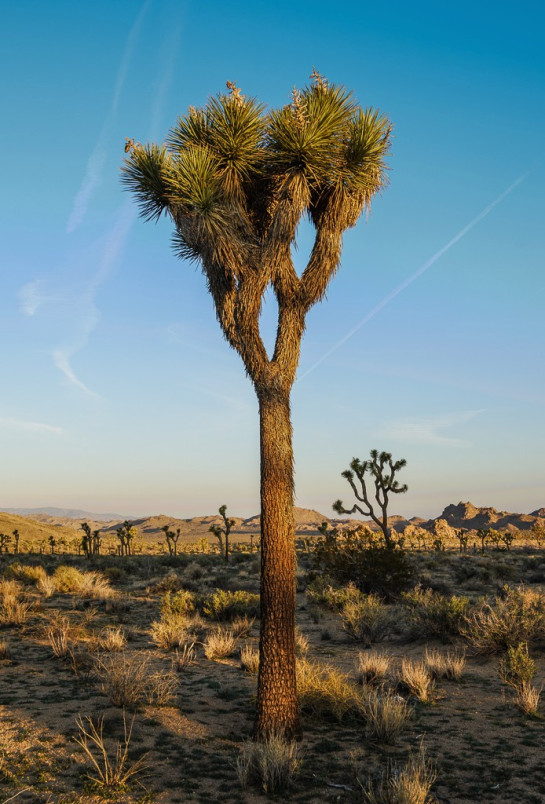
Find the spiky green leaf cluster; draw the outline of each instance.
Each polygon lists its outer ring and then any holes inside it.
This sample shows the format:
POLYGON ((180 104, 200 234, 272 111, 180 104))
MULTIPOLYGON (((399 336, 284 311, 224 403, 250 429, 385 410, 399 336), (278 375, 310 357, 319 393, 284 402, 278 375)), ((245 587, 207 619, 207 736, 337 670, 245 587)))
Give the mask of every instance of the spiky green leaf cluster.
POLYGON ((332 198, 348 211, 344 227, 354 224, 364 206, 386 182, 385 158, 390 142, 390 126, 387 119, 376 111, 360 109, 349 91, 319 78, 301 91, 294 90, 292 102, 279 109, 268 111, 256 100, 245 97, 230 83, 230 93, 211 98, 203 108, 191 108, 187 114, 179 118, 163 146, 135 145, 125 160, 122 170, 122 184, 136 196, 143 217, 156 220, 163 212, 169 212, 177 225, 178 246, 184 256, 200 256, 221 232, 244 242, 254 240, 257 246, 265 234, 280 199, 297 195, 298 213, 309 212, 316 224, 326 207, 331 210, 332 198))

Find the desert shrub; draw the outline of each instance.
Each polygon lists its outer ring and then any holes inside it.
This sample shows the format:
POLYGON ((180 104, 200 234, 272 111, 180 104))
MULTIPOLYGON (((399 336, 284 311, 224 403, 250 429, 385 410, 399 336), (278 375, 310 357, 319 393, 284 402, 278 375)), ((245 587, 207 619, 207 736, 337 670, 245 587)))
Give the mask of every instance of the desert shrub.
POLYGON ((352 683, 346 674, 331 666, 316 663, 302 659, 297 661, 297 688, 300 710, 317 717, 332 717, 340 722, 349 717, 362 716, 364 696, 362 690, 352 683))
POLYGON ((36 585, 40 579, 47 577, 47 573, 44 567, 40 565, 24 565, 18 562, 15 562, 8 567, 6 571, 6 576, 17 580, 28 585, 36 585))
POLYGON ((20 583, 14 580, 0 580, 0 627, 5 626, 18 626, 23 625, 26 621, 31 608, 31 603, 24 599, 20 583))
POLYGON ((242 787, 253 785, 259 786, 266 794, 271 795, 287 792, 293 785, 293 778, 300 764, 297 755, 297 743, 289 742, 277 735, 271 735, 266 740, 259 742, 246 742, 243 746, 237 761, 237 774, 242 787))
POLYGON ((372 544, 361 530, 337 533, 335 537, 326 534, 316 542, 312 558, 314 570, 329 576, 341 585, 352 581, 358 589, 367 594, 376 594, 387 599, 395 598, 403 591, 413 586, 415 574, 413 563, 407 553, 400 548, 389 548, 372 544))
POLYGON ((380 653, 374 650, 372 650, 364 653, 360 652, 357 658, 356 669, 359 683, 370 685, 382 684, 388 676, 390 668, 390 657, 386 654, 380 653))
POLYGON ((499 665, 498 673, 501 679, 507 684, 515 688, 522 687, 523 684, 531 684, 536 672, 536 665, 534 660, 530 657, 527 643, 520 643, 515 647, 509 647, 506 654, 501 659, 499 665))
POLYGON ((43 597, 48 598, 55 594, 57 590, 55 579, 51 576, 46 574, 42 577, 38 578, 36 585, 37 590, 43 597))
POLYGON ((259 668, 259 650, 250 645, 246 645, 241 648, 240 655, 241 668, 251 675, 257 675, 259 668))
POLYGON ((237 639, 231 630, 226 630, 218 629, 208 635, 204 643, 204 652, 207 659, 212 660, 217 660, 226 658, 232 655, 235 651, 237 644, 237 639))
POLYGON ((387 607, 376 594, 362 595, 358 600, 350 600, 343 604, 341 611, 342 628, 352 640, 363 642, 367 646, 384 638, 390 629, 391 623, 390 615, 387 607))
POLYGON ((97 646, 99 650, 110 652, 115 652, 123 650, 127 644, 127 639, 125 633, 121 627, 107 626, 101 630, 97 637, 97 646))
POLYGON ((82 572, 74 567, 64 565, 60 565, 55 571, 53 576, 57 590, 60 592, 76 594, 86 598, 101 599, 107 599, 115 596, 115 592, 111 587, 108 581, 101 573, 93 571, 89 572, 82 572))
POLYGON ((203 613, 207 616, 220 621, 231 620, 244 616, 251 617, 259 617, 259 595, 247 591, 241 590, 230 591, 226 590, 216 589, 216 591, 207 597, 203 606, 203 613))
POLYGON ((460 679, 464 668, 466 659, 464 653, 452 652, 443 653, 435 649, 430 649, 426 648, 424 659, 424 663, 431 675, 435 679, 444 678, 456 681, 460 679))
POLYGON ((117 742, 114 752, 109 751, 103 735, 104 725, 104 718, 100 717, 96 722, 91 718, 77 718, 78 735, 74 737, 75 742, 82 748, 86 759, 90 762, 92 770, 87 772, 87 778, 103 793, 110 795, 116 791, 124 791, 130 779, 143 771, 146 766, 146 759, 145 755, 134 761, 129 761, 129 750, 134 721, 134 716, 129 725, 123 712, 124 738, 123 742, 117 742))
POLYGON ((413 661, 403 657, 399 676, 399 682, 402 687, 407 689, 412 695, 422 702, 429 702, 433 693, 434 685, 434 681, 430 672, 424 661, 413 661))
POLYGON ((477 651, 484 653, 499 653, 522 642, 532 645, 545 636, 545 594, 524 587, 512 588, 505 585, 500 596, 489 602, 485 602, 466 618, 463 632, 470 643, 477 651))
POLYGON ((425 637, 436 637, 446 641, 452 636, 459 634, 465 623, 470 605, 469 598, 454 595, 446 597, 429 589, 416 588, 403 594, 402 601, 406 608, 409 625, 414 635, 425 637))
POLYGON ((366 729, 366 735, 371 739, 383 744, 394 745, 411 715, 411 710, 405 700, 389 692, 383 693, 373 690, 368 695, 365 701, 366 729))
POLYGON ((188 615, 195 611, 196 605, 196 597, 194 593, 184 589, 180 589, 176 591, 167 591, 161 601, 161 614, 188 615))
POLYGON ((355 584, 351 582, 344 586, 340 587, 334 587, 329 579, 320 575, 315 578, 307 585, 306 594, 310 601, 319 605, 325 606, 331 609, 341 609, 347 602, 360 600, 362 594, 355 584))
POLYGON ((250 633, 253 626, 255 622, 255 618, 250 618, 246 616, 242 616, 234 619, 231 624, 231 629, 234 635, 238 638, 246 638, 250 633))
POLYGON ((184 614, 168 613, 163 615, 159 621, 155 621, 151 623, 150 630, 152 640, 157 646, 166 650, 177 648, 188 639, 189 633, 189 619, 184 614))
POLYGON ((436 778, 436 773, 432 765, 426 757, 422 745, 418 753, 411 755, 403 767, 390 766, 377 783, 370 782, 363 792, 362 801, 366 804, 430 804, 434 799, 429 795, 436 778))
POLYGON ((123 652, 99 657, 95 660, 95 672, 100 682, 102 689, 113 705, 128 708, 134 708, 143 703, 159 705, 164 705, 171 700, 177 685, 176 676, 171 672, 151 672, 151 658, 142 652, 131 654, 123 652))

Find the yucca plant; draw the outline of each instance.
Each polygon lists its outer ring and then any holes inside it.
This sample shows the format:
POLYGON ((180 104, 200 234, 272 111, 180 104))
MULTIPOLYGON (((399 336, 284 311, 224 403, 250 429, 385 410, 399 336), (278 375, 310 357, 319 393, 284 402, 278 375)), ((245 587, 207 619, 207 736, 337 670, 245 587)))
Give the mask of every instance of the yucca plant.
POLYGON ((261 538, 262 542, 260 666, 257 698, 256 735, 279 734, 291 739, 298 730, 295 660, 295 568, 293 498, 294 492, 290 392, 295 379, 307 311, 324 297, 329 282, 339 266, 343 233, 355 224, 376 193, 387 184, 385 159, 390 143, 391 124, 379 111, 359 108, 351 93, 314 72, 310 86, 294 91, 290 102, 281 108, 268 110, 259 101, 244 96, 236 85, 228 83, 228 91, 210 99, 203 108, 192 108, 178 119, 164 145, 127 143, 121 181, 134 195, 145 219, 155 220, 165 213, 175 225, 174 244, 179 257, 197 261, 203 270, 223 334, 231 346, 239 353, 255 388, 259 404, 261 460, 261 538), (269 358, 258 327, 263 296, 270 285, 278 301, 278 326, 273 354, 269 358), (314 243, 306 268, 298 276, 292 260, 298 224, 307 215, 316 230, 314 243))

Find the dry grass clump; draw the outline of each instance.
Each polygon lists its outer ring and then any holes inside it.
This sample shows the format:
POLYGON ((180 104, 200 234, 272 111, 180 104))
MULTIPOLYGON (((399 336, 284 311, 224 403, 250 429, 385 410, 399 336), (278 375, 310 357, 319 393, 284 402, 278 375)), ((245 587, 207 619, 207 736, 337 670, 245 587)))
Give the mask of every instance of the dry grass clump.
POLYGON ((86 777, 104 793, 109 794, 125 789, 130 779, 143 771, 147 767, 146 754, 132 763, 129 759, 129 750, 134 722, 134 716, 127 726, 125 711, 123 714, 124 737, 122 742, 116 742, 114 752, 108 751, 103 734, 104 724, 103 716, 96 721, 89 717, 84 719, 79 716, 76 720, 79 734, 73 738, 83 750, 87 759, 91 764, 92 770, 87 772, 86 777))
POLYGON ((116 592, 110 585, 108 580, 100 573, 95 571, 83 572, 74 567, 64 565, 60 565, 55 571, 53 576, 57 591, 67 593, 76 594, 86 598, 99 599, 109 599, 116 596, 116 592))
POLYGON ((401 768, 392 767, 387 770, 377 784, 370 783, 363 793, 362 801, 366 804, 430 804, 434 800, 430 795, 431 788, 436 778, 436 771, 426 756, 422 746, 418 753, 410 756, 405 765, 401 768))
POLYGON ((21 584, 14 580, 8 580, 2 579, 0 582, 0 626, 18 626, 22 625, 26 622, 31 606, 30 602, 23 600, 21 584))
POLYGON ((512 588, 506 585, 503 589, 501 595, 496 597, 492 602, 486 602, 466 618, 464 634, 472 646, 479 652, 488 654, 499 653, 522 642, 532 645, 545 636, 545 594, 525 587, 512 588))
POLYGON ((175 674, 171 672, 151 672, 151 658, 142 652, 131 654, 123 652, 111 655, 98 657, 95 661, 95 672, 100 682, 102 690, 115 706, 133 708, 143 703, 161 706, 167 704, 171 701, 178 683, 175 674))
POLYGON ((273 735, 261 742, 246 742, 243 746, 237 761, 237 774, 242 787, 253 785, 259 786, 266 794, 271 795, 287 792, 293 785, 293 778, 298 769, 300 762, 297 756, 297 746, 295 742, 287 741, 280 736, 273 735))
POLYGON ((8 642, 5 640, 0 640, 0 660, 8 660, 11 658, 11 654, 8 642))
POLYGON ((399 677, 399 681, 407 690, 421 702, 427 702, 431 699, 434 688, 434 681, 428 668, 424 661, 413 661, 403 657, 399 677))
POLYGON ((233 655, 236 649, 238 639, 231 630, 217 629, 208 635, 204 642, 204 652, 207 659, 215 661, 227 658, 233 655))
POLYGON ((424 663, 431 675, 435 679, 444 678, 449 680, 458 681, 461 677, 465 666, 466 660, 465 654, 457 652, 451 652, 443 653, 435 649, 430 649, 426 648, 424 658, 424 663))
POLYGON ((365 701, 366 733, 369 738, 383 744, 394 745, 411 715, 411 709, 404 699, 389 692, 384 693, 374 690, 370 690, 365 701))
POLYGON ((297 687, 299 703, 302 711, 318 717, 331 716, 341 723, 347 716, 363 716, 364 697, 362 690, 351 682, 346 674, 334 667, 327 665, 323 665, 302 659, 297 661, 297 687))
POLYGON ((358 675, 358 682, 362 684, 371 685, 381 684, 385 682, 389 674, 391 661, 390 656, 371 649, 370 651, 364 653, 360 652, 357 658, 356 670, 358 675))
POLYGON ((310 646, 309 640, 300 629, 296 626, 295 633, 295 642, 296 656, 302 658, 306 656, 309 650, 310 646))
POLYGON ((38 578, 36 584, 36 588, 39 593, 45 598, 49 598, 54 595, 57 590, 55 579, 51 576, 46 574, 42 577, 38 578))
POLYGON ((54 655, 57 658, 64 659, 69 655, 71 646, 70 639, 70 635, 71 629, 69 621, 64 616, 53 622, 46 631, 46 635, 54 655))
POLYGON ((251 675, 257 675, 259 668, 259 650, 251 645, 246 645, 241 648, 240 657, 241 666, 245 671, 251 675))
POLYGON ((389 609, 377 595, 361 595, 357 598, 347 600, 343 605, 340 612, 343 629, 351 639, 362 642, 368 646, 383 639, 391 628, 391 619, 389 609))
POLYGON ((187 641, 176 650, 175 657, 172 664, 174 672, 184 672, 189 666, 195 662, 196 658, 195 641, 187 641))
POLYGON ((168 650, 178 648, 187 641, 189 634, 189 621, 186 614, 168 613, 163 615, 159 621, 152 622, 150 629, 151 637, 154 643, 159 647, 168 650))
POLYGON ((525 714, 529 716, 536 717, 538 714, 541 692, 542 690, 535 687, 530 682, 524 682, 516 689, 514 700, 517 707, 525 714))
POLYGON ((127 638, 124 631, 121 627, 107 626, 101 630, 97 637, 96 644, 98 649, 107 652, 115 652, 123 650, 127 644, 127 638))
POLYGON ((23 583, 29 585, 37 585, 40 580, 47 576, 47 573, 44 567, 40 565, 26 565, 16 562, 7 567, 6 575, 23 583))
POLYGON ((231 629, 234 635, 239 639, 248 637, 255 622, 255 617, 249 618, 247 615, 235 618, 231 624, 231 629))

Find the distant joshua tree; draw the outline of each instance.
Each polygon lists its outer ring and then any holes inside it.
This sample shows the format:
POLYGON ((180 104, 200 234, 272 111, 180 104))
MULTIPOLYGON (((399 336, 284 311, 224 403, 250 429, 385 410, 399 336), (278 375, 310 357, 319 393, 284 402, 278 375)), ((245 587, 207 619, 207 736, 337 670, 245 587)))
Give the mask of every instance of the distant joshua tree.
POLYGON ((9 545, 12 539, 11 535, 9 534, 0 533, 0 553, 9 553, 9 545))
POLYGON ((389 550, 396 546, 396 540, 392 537, 388 524, 388 507, 390 494, 406 493, 408 485, 400 486, 394 475, 406 465, 406 459, 401 459, 393 463, 391 453, 370 450, 370 460, 362 461, 355 457, 350 464, 350 469, 343 471, 342 475, 349 483, 358 502, 365 506, 355 503, 351 509, 346 509, 342 501, 338 499, 333 505, 333 510, 340 514, 352 514, 357 511, 364 516, 369 516, 379 527, 383 534, 386 546, 389 550), (374 485, 374 496, 380 512, 376 510, 371 501, 366 481, 367 474, 374 485), (354 478, 357 478, 358 486, 354 478))
POLYGON ((219 509, 219 513, 222 518, 224 523, 223 527, 219 525, 211 525, 208 531, 215 535, 219 541, 220 551, 223 555, 226 562, 229 562, 229 535, 235 523, 235 519, 228 519, 226 515, 227 505, 222 505, 219 509))
POLYGON ((161 529, 165 534, 169 555, 173 556, 177 556, 177 544, 179 539, 181 535, 181 530, 179 527, 175 532, 171 531, 169 525, 164 525, 161 529))
POLYGON ((116 532, 119 542, 119 555, 124 556, 122 555, 130 556, 134 554, 134 540, 136 536, 136 530, 129 521, 126 520, 121 527, 117 528, 116 532))
POLYGON ((353 226, 386 181, 385 157, 389 147, 391 126, 387 118, 373 110, 360 108, 346 89, 330 84, 314 70, 310 87, 293 91, 290 104, 269 111, 257 100, 245 97, 233 82, 227 84, 228 93, 209 99, 204 108, 190 107, 188 114, 179 118, 165 145, 129 143, 121 178, 140 204, 143 217, 156 220, 165 212, 175 225, 174 243, 180 257, 197 261, 203 269, 221 329, 230 346, 238 352, 253 383, 259 403, 261 464, 261 632, 255 732, 258 739, 274 733, 292 737, 299 731, 295 663, 295 546, 293 460, 290 394, 295 379, 306 315, 313 305, 324 298, 329 282, 339 266, 344 231, 353 226), (272 357, 267 353, 259 328, 262 300, 270 286, 279 305, 276 341, 272 357), (292 260, 299 222, 307 216, 317 232, 306 268, 298 275, 292 260))
POLYGON ((100 554, 101 538, 99 529, 92 531, 87 522, 83 522, 80 526, 84 533, 83 534, 80 545, 86 557, 97 556, 100 554))

